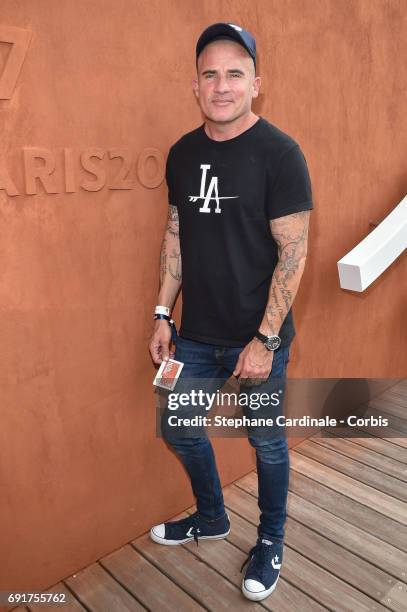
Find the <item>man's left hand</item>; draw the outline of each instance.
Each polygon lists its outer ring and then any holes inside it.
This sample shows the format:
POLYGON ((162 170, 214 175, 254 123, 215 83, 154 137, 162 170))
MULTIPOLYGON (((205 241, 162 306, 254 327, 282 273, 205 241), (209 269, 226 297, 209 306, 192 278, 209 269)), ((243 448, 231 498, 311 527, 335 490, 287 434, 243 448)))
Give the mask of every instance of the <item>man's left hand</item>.
POLYGON ((258 340, 254 338, 243 350, 240 354, 233 375, 237 377, 240 383, 252 386, 259 385, 267 380, 270 374, 272 367, 274 352, 267 350, 265 346, 258 340))

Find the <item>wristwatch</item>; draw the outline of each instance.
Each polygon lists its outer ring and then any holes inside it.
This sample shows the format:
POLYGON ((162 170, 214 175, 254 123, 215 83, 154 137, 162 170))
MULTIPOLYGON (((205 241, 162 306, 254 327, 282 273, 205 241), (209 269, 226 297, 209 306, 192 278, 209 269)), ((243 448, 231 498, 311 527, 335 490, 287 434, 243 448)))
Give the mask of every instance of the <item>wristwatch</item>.
POLYGON ((277 335, 268 336, 261 333, 261 332, 257 331, 254 336, 261 341, 263 343, 267 350, 272 351, 278 349, 281 344, 281 338, 277 335))

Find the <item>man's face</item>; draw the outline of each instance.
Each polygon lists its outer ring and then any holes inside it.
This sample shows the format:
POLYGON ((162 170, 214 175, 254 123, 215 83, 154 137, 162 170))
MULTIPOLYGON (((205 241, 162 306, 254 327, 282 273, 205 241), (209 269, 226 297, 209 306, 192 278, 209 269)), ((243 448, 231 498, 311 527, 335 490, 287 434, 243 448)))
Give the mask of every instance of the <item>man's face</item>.
POLYGON ((255 72, 253 60, 241 45, 231 40, 219 40, 210 43, 204 48, 198 59, 198 78, 193 81, 193 88, 202 111, 206 118, 217 123, 229 123, 246 114, 250 114, 252 99, 258 96, 261 81, 259 77, 255 77, 255 72))

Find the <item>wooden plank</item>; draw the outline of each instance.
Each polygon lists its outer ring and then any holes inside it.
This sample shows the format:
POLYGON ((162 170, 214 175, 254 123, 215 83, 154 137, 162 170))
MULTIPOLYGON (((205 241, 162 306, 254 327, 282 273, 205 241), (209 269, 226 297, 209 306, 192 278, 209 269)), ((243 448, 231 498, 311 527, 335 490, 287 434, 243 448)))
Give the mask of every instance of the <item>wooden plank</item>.
POLYGON ((319 507, 324 509, 367 532, 375 534, 379 538, 395 547, 407 552, 407 528, 389 517, 384 520, 383 515, 368 507, 348 497, 309 478, 298 472, 292 471, 290 475, 290 481, 289 486, 290 490, 319 507))
POLYGON ((369 379, 369 383, 372 383, 371 392, 372 397, 376 397, 398 385, 398 384, 405 379, 388 379, 384 383, 384 380, 379 378, 378 379, 372 378, 374 379, 369 379))
MULTIPOLYGON (((186 548, 182 546, 164 546, 153 542, 148 534, 136 539, 132 543, 136 550, 146 558, 180 587, 207 609, 219 611, 224 610, 253 610, 260 612, 263 608, 258 604, 245 599, 240 590, 228 581, 222 578, 219 574, 206 564, 202 562, 186 548)), ((211 543, 215 547, 220 541, 216 541, 211 543)))
POLYGON ((395 385, 393 385, 387 389, 389 389, 390 390, 399 394, 403 396, 407 396, 407 379, 406 379, 398 381, 395 385))
MULTIPOLYGON (((358 461, 343 455, 334 450, 317 444, 310 439, 295 448, 296 452, 318 462, 352 478, 353 479, 370 486, 377 490, 385 493, 405 502, 407 502, 407 488, 404 482, 361 463, 358 461)), ((406 508, 406 517, 407 515, 407 506, 406 508)))
POLYGON ((407 504, 360 482, 356 482, 350 477, 340 473, 313 460, 303 456, 294 449, 290 456, 291 470, 297 471, 326 486, 333 489, 354 500, 381 513, 387 517, 389 516, 404 525, 407 525, 407 504))
POLYGON ((41 592, 57 594, 65 593, 64 594, 66 598, 66 603, 62 604, 47 604, 45 607, 44 604, 34 605, 27 606, 30 612, 44 612, 45 609, 48 612, 61 612, 62 609, 65 612, 83 612, 87 609, 75 597, 62 581, 50 588, 41 592))
POLYGON ((112 574, 116 580, 136 597, 146 608, 166 612, 177 612, 181 610, 188 610, 192 612, 205 609, 142 556, 131 545, 127 545, 100 560, 100 564, 112 574))
POLYGON ((407 407, 400 405, 393 397, 387 396, 380 396, 380 398, 370 400, 369 404, 370 406, 386 413, 397 417, 406 420, 407 418, 407 407))
MULTIPOLYGON (((298 552, 286 545, 284 549, 284 578, 326 607, 339 612, 353 610, 362 611, 385 610, 384 606, 374 600, 357 589, 346 583, 298 552)), ((224 490, 226 504, 228 508, 248 521, 252 523, 254 527, 257 523, 257 517, 253 523, 253 517, 259 515, 255 498, 233 485, 224 490)), ((238 542, 232 539, 235 537, 241 539, 245 534, 242 529, 236 529, 229 535, 230 541, 238 542)))
MULTIPOLYGON (((298 552, 327 570, 332 574, 345 581, 379 602, 385 597, 389 589, 400 583, 386 572, 336 543, 317 533, 301 523, 289 517, 286 524, 286 544, 298 552)), ((255 500, 256 498, 242 489, 242 494, 246 496, 246 504, 250 506, 249 494, 255 500)), ((381 564, 380 556, 375 559, 376 564, 381 564)), ((390 609, 399 609, 398 607, 394 608, 389 604, 390 609)))
POLYGON ((407 608, 407 590, 406 586, 398 583, 391 588, 382 601, 384 605, 385 605, 394 610, 398 610, 401 612, 405 612, 407 608))
MULTIPOLYGON (((185 545, 200 559, 222 574, 227 579, 240 588, 244 573, 240 573, 240 568, 247 556, 247 552, 257 541, 257 532, 255 527, 228 509, 231 522, 231 531, 243 532, 245 536, 243 547, 235 545, 229 541, 233 535, 213 546, 212 542, 200 541, 198 547, 192 542, 185 545)), ((277 612, 291 612, 296 609, 302 612, 321 612, 326 609, 294 586, 284 579, 284 565, 276 588, 270 597, 262 601, 264 608, 277 612)))
MULTIPOLYGON (((346 521, 342 518, 334 515, 326 510, 289 491, 287 507, 288 516, 322 535, 373 564, 385 567, 387 572, 397 579, 407 583, 407 554, 373 535, 346 521)), ((250 473, 234 484, 257 497, 257 479, 255 473, 250 473)))
POLYGON ((385 394, 383 400, 390 401, 398 406, 403 407, 407 410, 407 391, 394 387, 388 390, 387 390, 385 394))
MULTIPOLYGON (((395 579, 381 568, 385 567, 381 564, 380 557, 376 559, 377 567, 350 551, 308 528, 303 524, 289 518, 286 527, 286 539, 288 544, 299 553, 321 566, 335 576, 351 585, 369 597, 383 604, 390 588, 398 587, 402 591, 397 599, 393 596, 392 601, 386 604, 391 610, 405 612, 400 603, 407 593, 407 585, 395 579)), ((407 603, 406 598, 403 603, 407 603)))
MULTIPOLYGON (((407 440, 404 432, 401 432, 389 426, 383 427, 385 426, 363 426, 341 427, 337 426, 335 429, 338 436, 347 438, 354 437, 365 437, 380 438, 391 442, 395 445, 402 447, 404 451, 407 447, 407 440)), ((358 416, 367 418, 369 410, 365 409, 355 410, 354 413, 358 416)), ((331 431, 332 428, 327 428, 331 431)))
POLYGON ((64 581, 75 594, 75 595, 89 610, 97 612, 128 612, 144 610, 146 609, 104 570, 97 562, 73 575, 64 581))
POLYGON ((381 397, 392 400, 393 401, 403 407, 407 409, 407 392, 402 391, 392 388, 387 391, 381 397))
POLYGON ((387 474, 407 483, 407 465, 372 450, 368 450, 360 445, 356 444, 352 441, 325 433, 323 435, 319 434, 313 436, 308 439, 322 446, 336 451, 347 457, 354 459, 365 465, 369 466, 385 474, 387 474))
POLYGON ((331 434, 336 437, 341 439, 345 439, 359 445, 396 460, 407 465, 407 453, 405 449, 395 444, 393 444, 391 440, 385 440, 378 437, 367 435, 361 436, 359 431, 353 431, 348 428, 342 433, 335 428, 323 428, 322 432, 331 434))
MULTIPOLYGON (((382 411, 373 408, 370 405, 364 406, 354 411, 355 416, 360 416, 366 419, 372 417, 377 419, 381 416, 384 416, 388 418, 388 426, 376 427, 371 427, 372 431, 376 431, 376 435, 388 439, 394 437, 398 439, 399 436, 405 438, 407 433, 407 421, 392 415, 382 415, 382 411)), ((368 428, 363 427, 359 428, 364 430, 368 428)), ((405 440, 405 445, 407 448, 407 440, 405 440)))

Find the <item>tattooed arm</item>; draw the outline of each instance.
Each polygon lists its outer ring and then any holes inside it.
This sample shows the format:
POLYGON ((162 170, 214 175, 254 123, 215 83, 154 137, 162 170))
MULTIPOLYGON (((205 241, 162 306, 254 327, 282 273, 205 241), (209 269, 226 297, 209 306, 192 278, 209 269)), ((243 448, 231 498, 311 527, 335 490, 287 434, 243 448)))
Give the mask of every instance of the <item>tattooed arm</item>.
MULTIPOLYGON (((171 310, 174 304, 181 285, 181 258, 179 236, 179 220, 177 207, 169 205, 168 220, 161 248, 160 261, 160 289, 157 304, 167 306, 171 310)), ((150 342, 150 353, 155 363, 159 364, 170 356, 171 330, 166 320, 156 320, 153 335, 150 342)))
MULTIPOLYGON (((307 252, 308 228, 310 211, 303 211, 278 218, 270 221, 271 233, 278 246, 278 261, 273 274, 270 286, 268 302, 259 330, 263 335, 278 335, 281 326, 295 298, 304 269, 307 252)), ((253 339, 244 349, 241 353, 234 372, 234 376, 239 376, 241 381, 250 379, 250 384, 259 384, 268 378, 271 371, 274 353, 267 350, 259 340, 253 339)))
POLYGON ((161 248, 160 263, 160 290, 158 300, 158 304, 168 306, 171 311, 181 285, 181 260, 179 236, 179 220, 177 207, 170 205, 169 208, 167 226, 161 248))
POLYGON ((278 246, 278 262, 274 271, 271 283, 268 302, 263 320, 258 331, 266 335, 278 334, 281 326, 295 298, 304 269, 307 252, 308 230, 310 211, 303 211, 278 218, 270 221, 271 233, 278 246))

